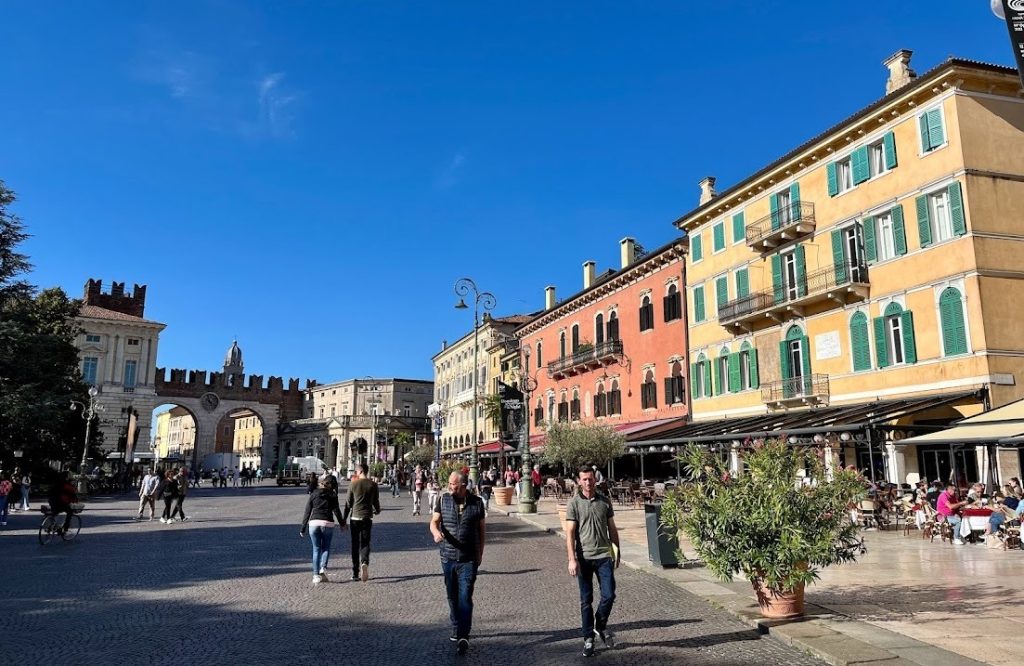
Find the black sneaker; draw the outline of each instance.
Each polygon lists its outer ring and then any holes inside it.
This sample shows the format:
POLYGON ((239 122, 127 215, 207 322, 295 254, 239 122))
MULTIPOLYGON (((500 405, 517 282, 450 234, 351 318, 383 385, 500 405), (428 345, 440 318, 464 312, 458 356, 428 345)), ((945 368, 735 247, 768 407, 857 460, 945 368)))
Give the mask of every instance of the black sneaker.
POLYGON ((467 638, 462 638, 457 640, 456 649, 458 655, 465 655, 468 650, 469 646, 469 642, 467 638))
POLYGON ((360 581, 360 576, 357 574, 353 574, 350 579, 351 581, 356 582, 360 581))
POLYGON ((601 639, 606 648, 611 649, 615 647, 615 638, 611 631, 606 629, 600 630, 595 629, 595 636, 601 639))
POLYGON ((583 656, 587 657, 591 657, 595 654, 594 641, 592 637, 584 638, 583 652, 583 656))

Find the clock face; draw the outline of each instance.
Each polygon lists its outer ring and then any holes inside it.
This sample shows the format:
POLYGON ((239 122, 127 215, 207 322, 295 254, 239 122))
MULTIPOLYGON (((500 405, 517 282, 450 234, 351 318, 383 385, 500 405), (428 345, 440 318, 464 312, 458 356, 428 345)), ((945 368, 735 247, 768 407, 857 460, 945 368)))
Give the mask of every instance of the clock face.
POLYGON ((203 407, 209 411, 215 410, 219 403, 219 398, 216 394, 212 393, 205 393, 201 398, 201 403, 203 407))

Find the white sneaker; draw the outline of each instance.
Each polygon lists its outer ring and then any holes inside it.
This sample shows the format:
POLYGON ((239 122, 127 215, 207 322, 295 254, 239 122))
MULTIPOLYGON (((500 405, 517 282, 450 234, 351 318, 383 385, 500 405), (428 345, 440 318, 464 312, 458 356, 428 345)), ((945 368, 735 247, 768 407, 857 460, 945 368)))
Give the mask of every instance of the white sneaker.
POLYGON ((163 524, 165 524, 169 521, 161 516, 160 521, 163 524))
POLYGON ((964 545, 964 541, 960 539, 954 539, 953 542, 954 545, 964 545))
POLYGON ((319 584, 321 581, 321 577, 320 575, 316 575, 312 577, 312 583, 314 586, 319 584))
POLYGON ((363 583, 367 582, 369 577, 369 571, 368 564, 362 563, 360 569, 360 578, 363 583))

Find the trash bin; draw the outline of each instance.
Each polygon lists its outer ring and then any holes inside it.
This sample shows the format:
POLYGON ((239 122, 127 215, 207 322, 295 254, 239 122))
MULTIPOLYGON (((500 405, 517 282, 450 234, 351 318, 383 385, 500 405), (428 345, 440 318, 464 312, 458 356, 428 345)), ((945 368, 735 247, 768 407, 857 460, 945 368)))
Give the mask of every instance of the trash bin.
POLYGON ((649 553, 649 560, 656 565, 664 567, 677 567, 679 562, 676 553, 679 548, 678 538, 674 535, 665 534, 661 528, 660 522, 661 504, 645 503, 645 518, 646 530, 649 553))

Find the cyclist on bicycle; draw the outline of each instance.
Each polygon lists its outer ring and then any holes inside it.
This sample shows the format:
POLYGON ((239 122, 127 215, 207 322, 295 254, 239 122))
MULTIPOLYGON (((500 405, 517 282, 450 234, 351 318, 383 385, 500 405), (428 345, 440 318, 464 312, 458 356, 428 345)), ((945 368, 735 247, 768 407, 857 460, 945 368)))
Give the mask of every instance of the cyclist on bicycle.
POLYGON ((65 517, 63 522, 62 531, 66 531, 69 526, 73 513, 71 505, 78 502, 78 496, 75 487, 70 483, 68 472, 65 471, 58 474, 54 481, 50 487, 48 497, 50 510, 55 516, 64 513, 65 517))

